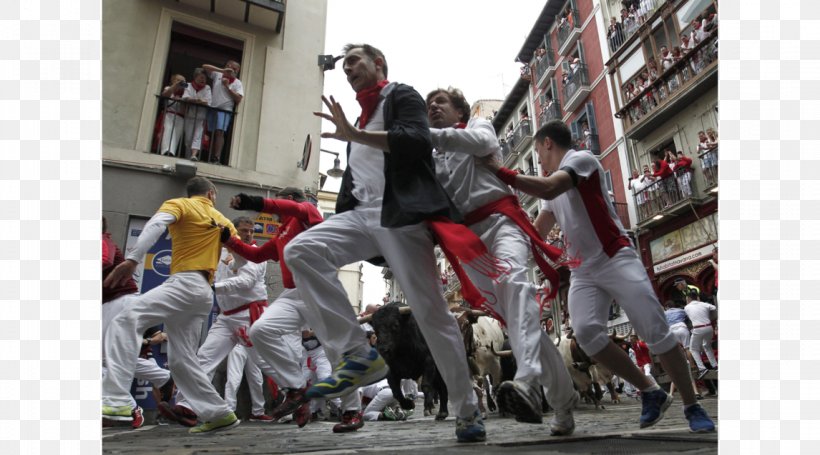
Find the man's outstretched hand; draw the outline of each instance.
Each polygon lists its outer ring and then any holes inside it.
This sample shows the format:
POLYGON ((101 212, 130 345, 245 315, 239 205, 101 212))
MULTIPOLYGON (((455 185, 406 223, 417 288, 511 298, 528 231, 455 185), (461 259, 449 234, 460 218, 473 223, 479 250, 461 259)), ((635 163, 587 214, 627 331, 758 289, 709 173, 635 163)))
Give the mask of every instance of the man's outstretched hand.
POLYGON ((258 196, 251 196, 244 193, 240 193, 231 198, 230 207, 237 210, 250 210, 260 212, 264 209, 264 201, 262 197, 258 196))
POLYGON ((336 131, 332 133, 324 132, 321 135, 322 138, 330 138, 348 142, 352 141, 355 134, 358 130, 348 121, 340 104, 331 95, 329 100, 325 96, 321 96, 323 101, 330 111, 330 114, 319 112, 314 112, 314 115, 332 122, 336 126, 336 131))

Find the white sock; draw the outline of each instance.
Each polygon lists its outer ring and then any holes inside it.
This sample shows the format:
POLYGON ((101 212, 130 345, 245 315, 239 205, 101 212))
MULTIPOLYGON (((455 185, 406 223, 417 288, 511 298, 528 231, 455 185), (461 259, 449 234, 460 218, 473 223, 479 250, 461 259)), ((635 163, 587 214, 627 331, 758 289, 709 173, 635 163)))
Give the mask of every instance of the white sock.
POLYGON ((658 383, 654 383, 653 385, 645 389, 644 389, 640 391, 644 393, 653 392, 657 390, 660 390, 660 387, 656 384, 658 383))

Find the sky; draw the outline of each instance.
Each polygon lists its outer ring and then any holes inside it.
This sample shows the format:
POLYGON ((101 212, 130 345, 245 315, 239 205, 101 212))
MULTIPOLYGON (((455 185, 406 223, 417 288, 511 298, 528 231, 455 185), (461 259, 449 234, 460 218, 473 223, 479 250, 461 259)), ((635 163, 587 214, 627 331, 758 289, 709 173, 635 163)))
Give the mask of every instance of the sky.
MULTIPOLYGON (((518 0, 503 2, 484 0, 416 0, 412 1, 328 0, 325 54, 340 55, 346 43, 368 43, 380 49, 385 55, 388 66, 388 80, 410 84, 423 96, 437 88, 456 87, 462 90, 469 103, 482 99, 504 99, 519 77, 520 64, 514 61, 547 0, 518 0)), ((355 94, 346 81, 340 59, 335 69, 325 72, 324 94, 334 96, 341 104, 348 118, 353 122, 360 112, 355 94)), ((380 269, 365 262, 363 270, 363 304, 380 303, 385 291, 380 269)), ((342 168, 346 168, 345 143, 330 139, 321 139, 320 148, 338 152, 342 168)), ((333 166, 334 155, 320 152, 320 171, 325 172, 333 166)), ((328 178, 323 190, 337 192, 342 178, 328 178)), ((322 131, 334 131, 333 124, 324 120, 322 131)))

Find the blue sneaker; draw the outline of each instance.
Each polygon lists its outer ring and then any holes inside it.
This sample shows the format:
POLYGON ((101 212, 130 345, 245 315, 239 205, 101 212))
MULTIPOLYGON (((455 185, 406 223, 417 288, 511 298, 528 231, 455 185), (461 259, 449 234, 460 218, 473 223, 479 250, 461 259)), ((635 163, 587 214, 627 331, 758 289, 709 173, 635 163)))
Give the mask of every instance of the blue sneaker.
POLYGON ((336 367, 330 376, 316 383, 308 389, 305 395, 306 399, 321 398, 333 398, 338 397, 355 388, 366 386, 385 378, 389 370, 384 360, 375 348, 371 347, 370 352, 365 356, 350 354, 344 355, 342 360, 336 367))
POLYGON ((478 410, 476 410, 472 417, 466 418, 456 417, 456 434, 458 442, 482 442, 486 440, 486 433, 483 421, 478 410))
POLYGON ((714 423, 703 408, 698 403, 688 408, 684 409, 684 415, 689 422, 690 432, 697 433, 715 432, 715 427, 714 423))
POLYGON ((655 424, 663 418, 665 412, 671 405, 673 401, 673 397, 661 389, 650 392, 644 392, 641 394, 642 398, 642 413, 640 417, 640 428, 646 428, 655 424))

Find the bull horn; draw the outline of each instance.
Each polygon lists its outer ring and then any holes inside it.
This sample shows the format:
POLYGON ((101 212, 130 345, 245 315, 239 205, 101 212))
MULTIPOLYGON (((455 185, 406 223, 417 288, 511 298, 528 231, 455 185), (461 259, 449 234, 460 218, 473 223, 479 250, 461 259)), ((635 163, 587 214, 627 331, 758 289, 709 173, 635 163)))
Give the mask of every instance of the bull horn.
POLYGON ((406 314, 411 314, 412 312, 411 308, 409 306, 399 307, 399 313, 403 315, 406 314))
POLYGON ((495 350, 493 345, 491 343, 490 347, 493 354, 498 357, 512 357, 513 355, 512 351, 510 350, 503 350, 499 352, 495 350))
POLYGON ((364 316, 360 317, 357 319, 359 324, 370 323, 372 320, 372 314, 371 314, 364 316))

